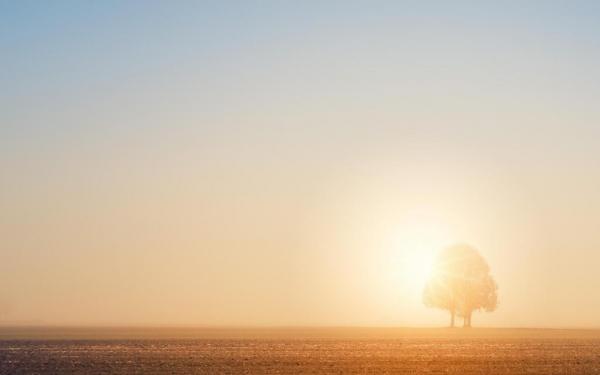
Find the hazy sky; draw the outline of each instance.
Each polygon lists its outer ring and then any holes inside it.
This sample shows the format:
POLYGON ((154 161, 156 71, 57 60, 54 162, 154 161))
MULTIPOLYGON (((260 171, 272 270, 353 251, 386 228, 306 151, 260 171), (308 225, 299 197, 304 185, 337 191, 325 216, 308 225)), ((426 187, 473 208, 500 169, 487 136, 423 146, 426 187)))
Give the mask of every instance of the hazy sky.
POLYGON ((600 326, 600 2, 356 1, 72 2, 0 1, 0 322, 70 324, 369 325, 445 325, 447 314, 425 308, 420 301, 425 269, 439 247, 457 240, 475 245, 488 260, 499 286, 500 308, 493 314, 475 314, 473 325, 514 326, 600 326))

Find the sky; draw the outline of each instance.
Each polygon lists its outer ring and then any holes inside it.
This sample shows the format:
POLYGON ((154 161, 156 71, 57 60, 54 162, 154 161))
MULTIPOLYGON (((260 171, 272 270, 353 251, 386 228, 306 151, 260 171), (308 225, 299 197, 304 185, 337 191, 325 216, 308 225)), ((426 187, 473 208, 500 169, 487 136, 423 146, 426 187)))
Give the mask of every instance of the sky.
POLYGON ((455 1, 102 1, 0 1, 0 324, 117 325, 280 325, 443 326, 449 321, 446 312, 426 308, 420 299, 429 266, 439 249, 454 242, 469 242, 486 258, 499 287, 498 311, 473 316, 473 325, 524 327, 600 327, 600 232, 600 21, 600 3, 591 1, 455 1))

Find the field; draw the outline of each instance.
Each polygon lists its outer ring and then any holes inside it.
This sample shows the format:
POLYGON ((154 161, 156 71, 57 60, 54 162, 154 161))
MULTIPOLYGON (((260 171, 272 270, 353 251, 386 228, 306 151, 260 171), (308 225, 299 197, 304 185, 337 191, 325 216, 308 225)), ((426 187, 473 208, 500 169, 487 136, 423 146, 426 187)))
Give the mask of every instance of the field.
POLYGON ((299 373, 320 374, 383 374, 387 373, 468 374, 588 374, 600 373, 600 330, 482 329, 333 328, 212 329, 201 328, 0 328, 0 374, 295 374, 299 373))

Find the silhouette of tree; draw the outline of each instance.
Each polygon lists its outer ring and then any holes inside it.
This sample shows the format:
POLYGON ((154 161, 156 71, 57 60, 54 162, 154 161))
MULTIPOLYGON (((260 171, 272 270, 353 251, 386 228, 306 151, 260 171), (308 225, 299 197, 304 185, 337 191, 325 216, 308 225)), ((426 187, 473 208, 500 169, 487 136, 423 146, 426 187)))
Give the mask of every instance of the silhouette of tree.
POLYGON ((450 326, 454 327, 456 315, 464 319, 464 327, 470 327, 472 312, 478 310, 490 312, 495 310, 497 306, 497 284, 490 274, 490 268, 485 260, 476 249, 464 244, 457 244, 444 249, 438 256, 434 265, 434 271, 423 292, 423 302, 428 307, 443 309, 449 311, 451 317, 450 326))

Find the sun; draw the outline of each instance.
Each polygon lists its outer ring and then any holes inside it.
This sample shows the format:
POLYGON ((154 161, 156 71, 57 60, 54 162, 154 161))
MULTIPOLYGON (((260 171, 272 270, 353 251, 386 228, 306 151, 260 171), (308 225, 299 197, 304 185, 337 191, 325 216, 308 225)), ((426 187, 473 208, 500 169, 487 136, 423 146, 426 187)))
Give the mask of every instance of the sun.
POLYGON ((405 274, 404 277, 412 283, 418 285, 425 285, 431 274, 434 259, 433 252, 428 249, 424 249, 415 248, 409 252, 405 258, 405 263, 402 270, 405 274))
POLYGON ((395 256, 398 275, 398 280, 403 286, 420 291, 430 277, 432 272, 435 258, 441 249, 448 245, 451 241, 451 237, 447 227, 438 221, 425 216, 414 215, 397 227, 391 250, 395 256))
POLYGON ((423 210, 406 212, 386 228, 386 234, 381 250, 377 256, 377 275, 373 278, 377 279, 379 293, 389 298, 399 298, 395 301, 402 301, 403 306, 421 306, 420 303, 425 285, 433 273, 435 260, 440 251, 454 242, 456 237, 450 222, 446 216, 428 210, 423 210))
POLYGON ((404 239, 396 249, 399 253, 400 265, 399 269, 401 280, 406 284, 418 287, 425 285, 431 274, 435 256, 443 243, 436 238, 433 237, 424 239, 404 239))

